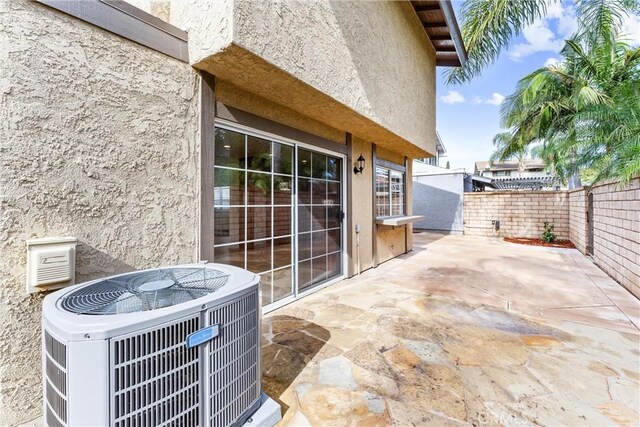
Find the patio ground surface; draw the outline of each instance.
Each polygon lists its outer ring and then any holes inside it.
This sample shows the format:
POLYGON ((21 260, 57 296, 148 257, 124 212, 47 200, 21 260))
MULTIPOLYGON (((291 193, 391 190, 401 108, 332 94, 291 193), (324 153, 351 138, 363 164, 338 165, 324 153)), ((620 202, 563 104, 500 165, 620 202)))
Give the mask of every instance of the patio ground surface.
POLYGON ((640 302, 577 251, 524 246, 493 239, 423 233, 414 234, 414 251, 266 315, 263 326, 263 385, 266 392, 282 404, 284 425, 552 425, 640 425, 640 302))

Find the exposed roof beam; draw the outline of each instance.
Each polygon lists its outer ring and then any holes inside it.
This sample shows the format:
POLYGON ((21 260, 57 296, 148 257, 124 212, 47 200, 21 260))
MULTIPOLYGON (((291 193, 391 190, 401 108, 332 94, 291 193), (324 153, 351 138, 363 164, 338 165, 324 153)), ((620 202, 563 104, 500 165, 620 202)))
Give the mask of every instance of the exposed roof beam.
POLYGON ((424 29, 425 28, 442 28, 447 29, 447 23, 444 21, 437 21, 433 22, 423 22, 424 29))
POLYGON ((467 59, 467 55, 466 51, 461 35, 452 5, 451 4, 450 0, 439 0, 439 3, 446 21, 450 25, 449 32, 451 35, 454 42, 459 60, 460 65, 463 65, 467 59))
POLYGON ((428 5, 423 5, 415 6, 416 13, 417 12, 423 12, 436 11, 441 10, 440 5, 438 4, 432 4, 428 5))
POLYGON ((448 41, 452 40, 452 39, 451 35, 447 34, 445 35, 430 35, 429 38, 433 41, 448 41))
POLYGON ((436 61, 436 65, 441 66, 453 66, 457 67, 461 66, 460 62, 458 58, 447 59, 443 58, 438 58, 437 56, 436 61))
POLYGON ((440 66, 461 66, 466 62, 467 56, 453 8, 451 4, 451 0, 432 0, 424 2, 412 1, 410 2, 414 11, 433 47, 437 53, 436 64, 440 66))

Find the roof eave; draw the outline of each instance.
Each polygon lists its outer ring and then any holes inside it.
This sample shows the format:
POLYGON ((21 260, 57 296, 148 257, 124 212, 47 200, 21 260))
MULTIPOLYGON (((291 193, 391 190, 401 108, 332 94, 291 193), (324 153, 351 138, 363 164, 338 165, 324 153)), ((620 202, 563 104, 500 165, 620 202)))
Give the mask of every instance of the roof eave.
POLYGON ((436 129, 436 148, 440 147, 443 150, 441 150, 446 156, 447 152, 446 148, 444 145, 438 131, 436 129))
POLYGON ((458 58, 459 64, 458 66, 464 66, 467 59, 467 54, 455 14, 450 0, 438 0, 441 8, 455 47, 458 58))
POLYGON ((450 0, 411 0, 411 5, 423 29, 435 52, 436 65, 458 67, 462 66, 466 63, 467 55, 452 5, 450 0))

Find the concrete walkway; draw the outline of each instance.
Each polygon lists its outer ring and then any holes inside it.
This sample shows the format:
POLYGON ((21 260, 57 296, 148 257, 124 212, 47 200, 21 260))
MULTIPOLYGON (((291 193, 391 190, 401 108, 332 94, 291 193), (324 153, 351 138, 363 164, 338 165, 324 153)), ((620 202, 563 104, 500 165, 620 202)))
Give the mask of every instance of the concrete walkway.
POLYGON ((266 315, 263 327, 263 383, 266 392, 283 404, 283 425, 612 425, 640 426, 640 302, 576 251, 522 246, 491 239, 433 234, 415 234, 415 251, 266 315))

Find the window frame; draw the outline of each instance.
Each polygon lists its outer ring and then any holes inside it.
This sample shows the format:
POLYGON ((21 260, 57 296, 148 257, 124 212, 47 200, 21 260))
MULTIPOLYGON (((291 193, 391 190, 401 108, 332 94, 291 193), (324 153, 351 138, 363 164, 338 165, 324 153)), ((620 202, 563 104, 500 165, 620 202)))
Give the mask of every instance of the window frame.
POLYGON ((374 174, 375 186, 376 190, 374 195, 375 199, 376 213, 375 219, 393 218, 406 216, 406 192, 407 188, 406 171, 403 171, 392 168, 382 164, 376 164, 374 174), (387 194, 386 197, 387 199, 383 205, 378 202, 379 183, 378 185, 378 173, 380 169, 386 173, 387 194), (395 174, 400 176, 400 192, 399 192, 401 203, 394 203, 393 181, 392 176, 395 174), (383 206, 386 204, 385 212, 388 212, 388 215, 379 215, 379 206, 383 206), (400 213, 394 213, 394 207, 398 207, 399 205, 401 209, 400 213))

